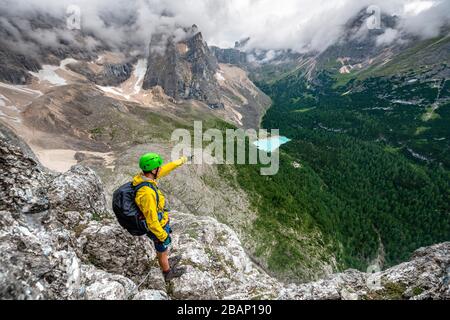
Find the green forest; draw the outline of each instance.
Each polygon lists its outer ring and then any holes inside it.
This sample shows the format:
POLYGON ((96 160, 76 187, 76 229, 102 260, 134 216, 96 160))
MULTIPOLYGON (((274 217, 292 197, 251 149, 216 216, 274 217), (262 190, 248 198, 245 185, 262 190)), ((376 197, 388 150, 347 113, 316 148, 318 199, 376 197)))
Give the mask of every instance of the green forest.
POLYGON ((240 186, 254 197, 254 205, 259 213, 253 232, 261 240, 256 253, 270 249, 269 268, 275 271, 295 270, 300 261, 307 259, 307 248, 295 244, 301 241, 296 230, 303 234, 312 235, 317 227, 324 236, 322 246, 332 251, 338 260, 340 268, 354 268, 365 270, 382 245, 385 255, 385 267, 407 260, 413 251, 420 247, 450 240, 450 211, 449 138, 450 104, 445 102, 434 108, 439 93, 441 98, 449 97, 449 81, 407 83, 402 77, 382 78, 369 78, 363 81, 352 81, 336 89, 336 79, 324 72, 318 76, 321 84, 313 86, 305 82, 301 74, 290 75, 272 83, 259 82, 258 86, 272 98, 273 104, 263 119, 262 127, 280 129, 280 134, 293 140, 280 148, 280 172, 274 176, 260 176, 258 166, 236 165, 240 186), (300 162, 301 168, 293 168, 292 161, 300 162))

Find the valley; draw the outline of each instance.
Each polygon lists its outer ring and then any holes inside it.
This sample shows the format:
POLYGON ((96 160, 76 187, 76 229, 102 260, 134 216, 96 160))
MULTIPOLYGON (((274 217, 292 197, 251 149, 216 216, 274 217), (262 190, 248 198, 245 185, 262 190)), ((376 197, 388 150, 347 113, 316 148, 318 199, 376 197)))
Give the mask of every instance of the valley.
MULTIPOLYGON (((272 108, 266 113, 262 125, 266 128, 279 128, 281 134, 291 137, 293 141, 282 147, 281 158, 284 164, 274 181, 267 181, 253 174, 250 167, 237 168, 240 175, 248 175, 241 185, 244 189, 263 193, 270 200, 258 206, 285 223, 283 229, 295 230, 296 217, 306 221, 311 220, 320 230, 336 255, 341 267, 354 267, 364 270, 376 256, 379 246, 379 237, 385 249, 384 267, 403 261, 415 247, 446 240, 450 236, 449 205, 449 150, 448 111, 450 106, 446 78, 435 80, 433 75, 419 73, 397 74, 390 76, 374 76, 359 81, 357 73, 352 75, 355 79, 337 87, 332 70, 323 70, 317 74, 315 85, 310 85, 301 72, 288 75, 274 82, 270 79, 257 83, 273 100, 272 108), (301 170, 291 170, 286 164, 296 160, 305 167, 301 170), (320 188, 300 188, 307 181, 320 188), (285 218, 288 211, 290 218, 285 218)), ((287 272, 292 269, 293 262, 284 260, 281 252, 296 253, 290 245, 279 252, 280 260, 275 260, 273 264, 287 272)), ((261 227, 267 231, 267 225, 262 222, 261 227)), ((286 244, 291 239, 286 235, 286 244)), ((283 243, 278 236, 278 244, 283 243)))
MULTIPOLYGON (((191 223, 188 237, 197 239, 200 226, 191 221, 200 216, 205 225, 214 225, 212 218, 232 229, 239 244, 239 254, 245 254, 258 269, 283 283, 297 284, 320 279, 350 268, 365 272, 374 265, 384 270, 408 260, 415 250, 450 240, 450 91, 449 28, 443 28, 438 36, 425 39, 410 35, 398 43, 379 44, 380 30, 369 30, 363 38, 356 37, 363 28, 366 16, 360 12, 345 23, 339 40, 320 51, 297 52, 290 49, 264 50, 245 46, 251 38, 237 41, 234 48, 222 48, 208 44, 196 25, 156 29, 139 45, 127 43, 117 46, 95 38, 94 34, 75 31, 70 41, 60 41, 57 48, 21 36, 40 50, 17 53, 11 43, 16 35, 11 28, 0 28, 0 131, 13 132, 19 139, 14 144, 25 144, 34 158, 53 175, 59 175, 80 164, 93 169, 104 183, 106 208, 110 208, 112 192, 138 172, 137 160, 141 154, 151 151, 159 153, 168 161, 176 141, 170 141, 174 129, 194 130, 194 121, 202 121, 203 130, 216 129, 223 133, 228 129, 280 129, 279 136, 248 145, 279 155, 280 169, 276 175, 266 176, 260 174, 263 165, 205 164, 185 166, 160 183, 172 209, 191 223)), ((49 31, 65 22, 61 19, 48 23, 45 16, 31 17, 30 28, 49 31)), ((396 17, 382 16, 384 27, 394 28, 396 17)), ((193 260, 198 256, 189 251, 193 260)))

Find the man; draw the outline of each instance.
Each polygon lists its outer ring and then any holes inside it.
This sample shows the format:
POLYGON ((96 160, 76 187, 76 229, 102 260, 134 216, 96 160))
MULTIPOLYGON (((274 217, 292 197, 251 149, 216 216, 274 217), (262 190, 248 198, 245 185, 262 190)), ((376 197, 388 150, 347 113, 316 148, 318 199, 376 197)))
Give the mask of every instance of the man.
POLYGON ((169 224, 169 213, 165 206, 165 198, 161 191, 158 189, 156 180, 165 176, 175 169, 187 162, 188 158, 184 156, 177 160, 163 165, 163 159, 159 154, 153 153, 147 153, 140 158, 139 163, 142 173, 135 176, 132 183, 134 187, 144 182, 149 182, 154 187, 146 186, 140 188, 136 194, 135 202, 145 217, 145 221, 148 231, 148 236, 154 243, 157 254, 158 261, 166 282, 178 275, 170 268, 168 253, 168 248, 171 243, 171 239, 170 234, 172 231, 169 224))

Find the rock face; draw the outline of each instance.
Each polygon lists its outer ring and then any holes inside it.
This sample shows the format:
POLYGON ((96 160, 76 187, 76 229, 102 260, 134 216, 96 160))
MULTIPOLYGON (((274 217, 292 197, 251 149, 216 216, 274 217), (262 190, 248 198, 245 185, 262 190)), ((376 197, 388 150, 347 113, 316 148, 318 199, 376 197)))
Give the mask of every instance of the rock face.
POLYGON ((104 86, 116 86, 122 83, 128 79, 131 75, 133 67, 132 63, 128 62, 113 64, 105 64, 95 71, 91 69, 87 62, 82 62, 67 64, 69 69, 84 76, 89 80, 99 85, 104 86))
POLYGON ((47 176, 41 170, 37 169, 37 164, 35 160, 30 157, 24 155, 21 149, 6 142, 5 137, 0 136, 0 164, 0 210, 12 208, 16 211, 27 212, 38 212, 48 209, 49 205, 46 189, 47 181, 47 176))
POLYGON ((187 36, 185 40, 177 41, 174 36, 168 36, 161 34, 157 34, 152 37, 150 45, 150 51, 148 59, 148 66, 146 74, 144 78, 143 88, 146 89, 156 86, 161 86, 164 90, 166 94, 176 99, 196 99, 207 103, 215 108, 222 107, 220 100, 218 85, 215 75, 218 68, 218 64, 216 59, 209 49, 200 32, 197 32, 197 27, 194 25, 191 29, 186 30, 187 36))
POLYGON ((155 260, 155 253, 150 241, 145 237, 132 237, 121 228, 106 207, 103 187, 99 179, 92 170, 81 166, 74 166, 66 174, 52 175, 43 170, 40 165, 4 136, 0 136, 1 165, 0 184, 2 189, 0 219, 0 299, 263 299, 450 299, 450 242, 420 249, 413 255, 412 260, 376 274, 367 274, 352 269, 316 282, 299 285, 281 283, 258 268, 245 253, 235 232, 213 218, 175 212, 171 216, 174 233, 171 256, 178 259, 176 268, 182 268, 186 271, 179 277, 166 284, 155 260))
POLYGON ((242 66, 245 66, 247 62, 247 54, 235 48, 227 48, 225 49, 214 46, 211 46, 210 49, 212 51, 214 55, 217 59, 219 63, 224 63, 242 66))
MULTIPOLYGON (((139 293, 137 283, 138 278, 155 269, 151 264, 154 256, 154 250, 147 239, 133 237, 124 232, 107 211, 103 187, 99 179, 92 170, 81 166, 74 166, 69 172, 56 176, 45 172, 35 160, 24 155, 21 149, 13 145, 3 137, 0 141, 2 168, 1 179, 2 200, 0 216, 0 245, 2 253, 0 259, 0 294, 1 298, 26 299, 128 299, 139 293)), ((152 290, 161 287, 162 277, 159 283, 153 280, 151 285, 143 285, 142 289, 152 290)), ((157 295, 153 293, 154 297, 166 298, 163 293, 157 295)), ((147 292, 140 296, 148 297, 151 293, 147 292)))
POLYGON ((28 12, 25 16, 20 16, 14 13, 14 8, 4 5, 0 14, 0 19, 2 22, 2 28, 0 28, 0 81, 15 84, 23 84, 30 83, 33 78, 29 72, 37 72, 41 68, 41 64, 47 62, 55 57, 62 59, 71 56, 75 58, 90 59, 95 55, 87 50, 81 49, 87 45, 83 37, 76 37, 74 33, 72 40, 77 39, 77 41, 70 41, 60 38, 57 45, 44 43, 40 43, 29 35, 41 32, 51 32, 55 29, 64 29, 66 25, 66 20, 63 15, 59 19, 49 14, 37 13, 33 11, 28 12), (75 43, 79 40, 82 43, 75 43))
POLYGON ((30 57, 26 57, 22 54, 10 50, 6 44, 0 43, 0 80, 6 82, 14 84, 24 84, 32 80, 29 71, 37 72, 40 68, 40 64, 34 59, 30 57))

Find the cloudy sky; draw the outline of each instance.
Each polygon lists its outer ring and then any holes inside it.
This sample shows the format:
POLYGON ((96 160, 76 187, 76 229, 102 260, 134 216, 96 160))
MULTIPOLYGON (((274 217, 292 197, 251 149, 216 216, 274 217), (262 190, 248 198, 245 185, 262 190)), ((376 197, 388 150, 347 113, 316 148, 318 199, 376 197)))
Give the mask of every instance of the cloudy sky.
MULTIPOLYGON (((0 27, 9 30, 9 34, 17 34, 17 41, 23 41, 17 29, 30 33, 29 37, 49 45, 59 37, 71 37, 67 30, 37 30, 29 25, 27 17, 37 12, 59 17, 64 16, 69 5, 75 5, 80 8, 82 29, 110 43, 119 45, 124 42, 148 43, 151 34, 157 30, 176 30, 177 26, 188 26, 196 23, 209 44, 224 47, 233 46, 235 41, 250 36, 249 48, 284 49, 290 48, 299 51, 322 50, 337 41, 342 33, 345 22, 362 10, 374 5, 385 14, 400 16, 400 22, 396 30, 389 29, 378 39, 378 43, 387 43, 401 39, 403 33, 407 32, 423 37, 431 37, 437 35, 440 28, 450 22, 450 0, 282 0, 276 1, 268 0, 115 0, 1 0, 0 27)), ((91 46, 96 46, 93 39, 91 46)))

